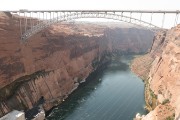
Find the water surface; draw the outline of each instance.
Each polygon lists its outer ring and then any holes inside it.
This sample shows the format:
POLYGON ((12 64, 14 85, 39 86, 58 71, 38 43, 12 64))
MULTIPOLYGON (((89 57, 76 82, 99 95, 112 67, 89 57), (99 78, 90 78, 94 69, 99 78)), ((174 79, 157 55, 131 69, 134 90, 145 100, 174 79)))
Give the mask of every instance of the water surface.
POLYGON ((86 82, 80 85, 78 89, 73 92, 61 105, 52 110, 51 114, 46 118, 49 120, 132 120, 134 116, 138 113, 145 114, 144 105, 145 105, 144 98, 144 85, 141 79, 136 76, 135 74, 130 71, 129 64, 133 56, 125 56, 120 58, 116 58, 108 65, 106 69, 102 71, 95 75, 91 75, 86 82))

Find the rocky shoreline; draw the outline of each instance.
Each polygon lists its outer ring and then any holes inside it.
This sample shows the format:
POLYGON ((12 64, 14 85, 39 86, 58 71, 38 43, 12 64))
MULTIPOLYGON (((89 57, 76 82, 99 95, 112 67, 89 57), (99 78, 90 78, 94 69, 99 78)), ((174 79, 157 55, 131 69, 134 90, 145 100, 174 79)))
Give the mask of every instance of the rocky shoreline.
MULTIPOLYGON (((78 86, 84 83, 88 80, 92 78, 90 77, 93 76, 97 74, 104 69, 105 69, 111 60, 110 56, 107 55, 106 57, 101 57, 104 59, 99 59, 101 60, 97 62, 99 63, 94 63, 97 65, 95 66, 94 64, 94 68, 92 72, 90 73, 89 74, 87 77, 80 81, 80 83, 78 83, 77 87, 76 87, 73 89, 72 90, 65 98, 64 97, 62 102, 66 101, 66 99, 67 99, 69 95, 73 94, 73 93, 77 88, 78 90, 78 86)), ((45 112, 45 116, 48 116, 54 108, 61 104, 62 103, 58 104, 55 106, 54 106, 49 110, 45 112)))

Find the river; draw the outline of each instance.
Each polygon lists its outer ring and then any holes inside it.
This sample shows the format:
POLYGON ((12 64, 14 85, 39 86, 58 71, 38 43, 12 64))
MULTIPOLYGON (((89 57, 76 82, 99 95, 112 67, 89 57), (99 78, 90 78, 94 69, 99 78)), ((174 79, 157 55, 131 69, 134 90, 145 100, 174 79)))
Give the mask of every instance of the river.
POLYGON ((107 68, 95 75, 91 75, 86 82, 81 84, 62 104, 53 109, 47 118, 49 120, 133 120, 137 112, 138 113, 145 114, 146 112, 144 108, 145 103, 144 98, 144 85, 141 79, 131 72, 130 67, 129 69, 130 62, 134 56, 124 56, 120 58, 115 57, 111 63, 107 67, 107 68))

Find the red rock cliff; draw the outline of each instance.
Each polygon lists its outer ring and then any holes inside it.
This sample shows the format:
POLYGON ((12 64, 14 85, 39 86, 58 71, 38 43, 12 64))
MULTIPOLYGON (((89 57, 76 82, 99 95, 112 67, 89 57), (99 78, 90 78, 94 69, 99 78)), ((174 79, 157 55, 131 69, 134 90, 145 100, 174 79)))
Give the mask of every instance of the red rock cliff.
MULTIPOLYGON (((105 26, 99 26, 91 24, 90 25, 84 24, 72 24, 64 23, 56 25, 53 25, 45 30, 44 30, 32 37, 25 43, 20 41, 20 33, 19 28, 18 17, 13 16, 1 12, 0 15, 0 90, 0 116, 1 116, 14 109, 21 110, 26 110, 33 107, 42 96, 44 97, 45 101, 44 108, 47 110, 60 103, 77 87, 79 83, 89 75, 95 68, 92 64, 97 63, 106 51, 112 51, 112 38, 110 39, 106 38, 111 35, 104 34, 105 26)), ((122 48, 128 49, 132 48, 132 45, 122 48)), ((133 37, 127 40, 127 42, 132 41, 133 37)), ((138 48, 138 43, 136 49, 141 49, 142 47, 138 48)), ((142 46, 146 49, 149 49, 142 46)))
MULTIPOLYGON (((152 47, 152 49, 149 54, 146 55, 139 58, 135 59, 133 65, 132 63, 132 67, 133 71, 140 75, 140 76, 145 75, 146 81, 145 80, 146 84, 149 89, 145 89, 149 91, 152 94, 148 96, 153 96, 157 99, 157 103, 156 107, 154 106, 153 111, 152 111, 143 118, 143 120, 160 120, 171 119, 175 119, 179 120, 180 118, 180 85, 179 87, 180 82, 179 77, 180 79, 180 25, 176 26, 178 27, 171 28, 173 29, 167 31, 159 32, 154 39, 154 43, 152 47), (142 68, 143 69, 138 69, 137 66, 141 66, 142 68), (149 61, 148 67, 146 66, 149 61)), ((146 94, 146 103, 151 101, 147 101, 152 97, 147 97, 148 95, 149 94, 146 94)), ((147 92, 147 91, 144 92, 147 93, 147 92)), ((153 102, 152 100, 151 103, 153 102)))

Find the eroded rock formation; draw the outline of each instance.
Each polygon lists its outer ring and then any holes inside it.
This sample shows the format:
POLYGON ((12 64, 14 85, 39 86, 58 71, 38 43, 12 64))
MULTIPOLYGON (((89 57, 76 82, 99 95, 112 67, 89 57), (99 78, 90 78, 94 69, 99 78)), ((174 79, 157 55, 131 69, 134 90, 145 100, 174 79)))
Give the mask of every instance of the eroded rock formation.
POLYGON ((156 120, 175 119, 179 120, 180 118, 180 85, 179 87, 180 81, 179 82, 180 74, 180 56, 179 58, 180 52, 180 25, 179 25, 167 31, 162 31, 158 33, 154 39, 154 42, 151 51, 146 55, 139 58, 135 59, 132 65, 132 70, 140 76, 144 78, 146 85, 146 92, 145 90, 146 96, 146 101, 148 106, 146 107, 151 107, 151 112, 142 119, 145 120, 156 120), (142 69, 138 69, 137 66, 141 66, 142 69))
POLYGON ((137 53, 142 52, 146 52, 150 45, 153 34, 146 30, 141 30, 137 28, 129 28, 116 30, 112 29, 106 30, 106 26, 91 24, 81 24, 83 23, 75 24, 63 23, 52 26, 31 37, 28 41, 23 43, 20 39, 19 23, 18 21, 19 17, 6 13, 6 14, 1 12, 0 15, 0 116, 1 116, 14 109, 21 110, 27 110, 36 105, 38 100, 43 97, 46 101, 43 105, 44 109, 48 110, 54 106, 62 102, 73 90, 77 88, 78 84, 82 81, 101 64, 106 61, 103 58, 106 53, 115 50, 132 51, 137 53), (115 31, 120 32, 119 36, 117 34, 113 35, 115 31), (125 37, 128 33, 129 37, 125 37), (141 35, 145 33, 145 36, 141 35), (121 37, 119 40, 117 37, 121 37))

